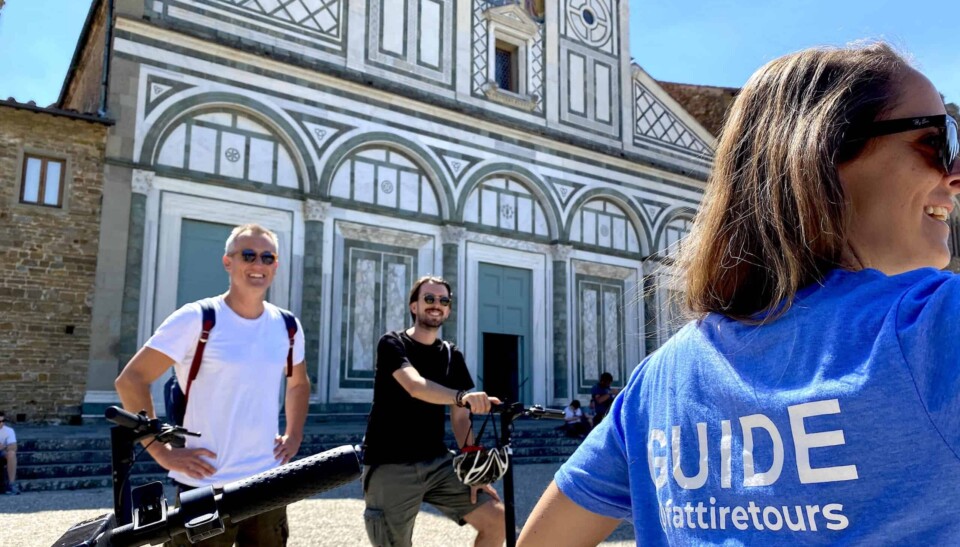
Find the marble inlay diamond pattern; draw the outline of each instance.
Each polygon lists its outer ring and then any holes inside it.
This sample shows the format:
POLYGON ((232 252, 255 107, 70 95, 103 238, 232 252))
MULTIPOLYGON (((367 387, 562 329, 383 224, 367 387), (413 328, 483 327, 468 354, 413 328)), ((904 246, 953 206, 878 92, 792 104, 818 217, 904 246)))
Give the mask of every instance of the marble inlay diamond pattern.
POLYGON ((688 128, 662 104, 657 97, 637 81, 634 81, 635 115, 635 134, 641 136, 648 137, 698 153, 709 153, 710 150, 706 143, 688 128))
POLYGON ((341 34, 341 25, 343 5, 343 0, 218 0, 221 2, 231 4, 273 18, 321 32, 335 38, 339 38, 341 34))
POLYGON ((472 38, 472 47, 473 67, 472 80, 474 93, 482 94, 482 87, 487 81, 487 69, 488 65, 487 54, 488 45, 487 36, 488 31, 487 22, 483 16, 483 12, 486 8, 486 3, 482 0, 475 0, 474 4, 472 38))
POLYGON ((540 27, 530 49, 529 60, 530 82, 530 87, 531 93, 537 97, 537 106, 533 109, 537 112, 543 112, 544 106, 543 99, 545 94, 544 83, 544 59, 543 36, 543 25, 537 25, 540 27))

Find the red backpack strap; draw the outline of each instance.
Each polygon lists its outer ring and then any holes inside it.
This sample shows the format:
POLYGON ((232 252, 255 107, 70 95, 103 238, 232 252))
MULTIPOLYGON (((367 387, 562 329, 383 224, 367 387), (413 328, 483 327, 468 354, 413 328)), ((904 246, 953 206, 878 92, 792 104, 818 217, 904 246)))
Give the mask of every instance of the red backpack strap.
POLYGON ((209 300, 201 300, 199 303, 201 307, 202 315, 202 328, 201 332, 191 366, 187 382, 184 399, 186 405, 188 400, 192 383, 198 374, 206 344, 209 338, 209 334, 215 325, 216 321, 216 315, 215 310, 209 300))
POLYGON ((298 326, 295 317, 288 311, 281 309, 280 312, 283 318, 288 335, 289 341, 289 347, 287 357, 286 377, 291 377, 293 370, 293 354, 295 341, 295 337, 298 331, 298 326))

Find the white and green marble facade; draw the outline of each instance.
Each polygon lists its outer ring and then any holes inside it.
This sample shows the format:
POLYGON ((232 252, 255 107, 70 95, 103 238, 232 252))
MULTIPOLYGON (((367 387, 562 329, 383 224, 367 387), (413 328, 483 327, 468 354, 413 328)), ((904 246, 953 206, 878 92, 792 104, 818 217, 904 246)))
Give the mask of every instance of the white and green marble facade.
POLYGON ((626 0, 561 0, 549 3, 542 19, 529 15, 521 2, 470 0, 147 0, 141 12, 120 15, 115 28, 112 61, 130 93, 110 97, 121 117, 108 142, 109 177, 133 192, 105 197, 104 222, 129 218, 127 249, 102 250, 101 260, 126 274, 99 282, 95 308, 120 317, 94 344, 116 357, 92 362, 88 401, 107 400, 116 370, 175 307, 180 228, 183 218, 230 224, 258 221, 279 233, 282 271, 269 295, 273 303, 289 307, 303 319, 315 403, 337 409, 370 403, 376 340, 382 332, 407 326, 406 292, 415 277, 432 273, 449 277, 458 296, 443 336, 459 343, 476 378, 478 350, 478 265, 487 262, 531 271, 533 401, 557 405, 586 392, 604 370, 622 382, 641 359, 670 333, 671 257, 702 197, 714 140, 629 59, 626 0), (516 45, 522 56, 522 84, 516 93, 491 88, 491 50, 497 40, 516 45))

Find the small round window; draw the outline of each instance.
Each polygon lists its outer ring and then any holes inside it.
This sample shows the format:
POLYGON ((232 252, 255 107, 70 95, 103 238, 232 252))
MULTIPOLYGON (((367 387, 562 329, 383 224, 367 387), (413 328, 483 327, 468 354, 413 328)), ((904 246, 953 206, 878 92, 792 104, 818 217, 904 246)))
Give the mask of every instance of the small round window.
POLYGON ((593 25, 595 22, 595 16, 590 9, 584 9, 581 14, 584 21, 587 25, 593 25))

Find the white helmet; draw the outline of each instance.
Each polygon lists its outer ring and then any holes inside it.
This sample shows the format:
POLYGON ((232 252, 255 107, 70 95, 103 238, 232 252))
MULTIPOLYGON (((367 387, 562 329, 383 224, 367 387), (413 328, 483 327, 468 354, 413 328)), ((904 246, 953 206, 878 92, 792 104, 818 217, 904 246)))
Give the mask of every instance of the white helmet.
POLYGON ((509 466, 510 447, 507 445, 502 447, 486 449, 480 446, 467 446, 463 448, 460 454, 454 457, 453 464, 455 472, 460 481, 469 486, 482 486, 490 484, 500 479, 505 473, 509 466))

